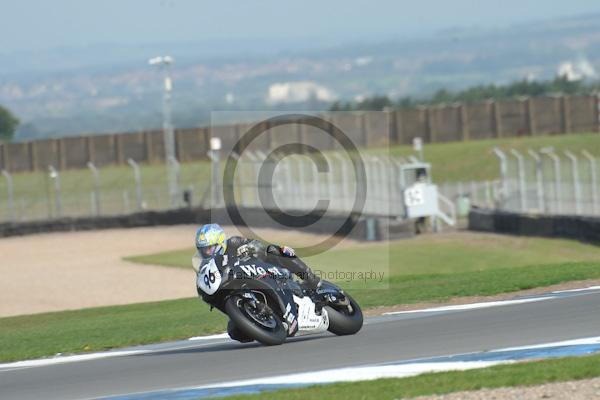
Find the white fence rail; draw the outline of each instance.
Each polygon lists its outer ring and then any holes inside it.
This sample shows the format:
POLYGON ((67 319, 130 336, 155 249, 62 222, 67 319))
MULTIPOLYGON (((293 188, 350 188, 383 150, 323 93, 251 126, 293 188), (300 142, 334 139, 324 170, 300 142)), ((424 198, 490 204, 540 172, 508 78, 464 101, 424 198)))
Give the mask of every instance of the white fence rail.
POLYGON ((538 151, 529 149, 526 157, 514 149, 509 152, 513 157, 508 157, 506 153, 499 149, 494 149, 500 163, 501 178, 500 183, 500 191, 497 195, 495 207, 503 210, 530 213, 570 215, 599 215, 598 192, 597 163, 595 157, 585 150, 579 153, 568 151, 556 151, 551 148, 545 148, 538 151))

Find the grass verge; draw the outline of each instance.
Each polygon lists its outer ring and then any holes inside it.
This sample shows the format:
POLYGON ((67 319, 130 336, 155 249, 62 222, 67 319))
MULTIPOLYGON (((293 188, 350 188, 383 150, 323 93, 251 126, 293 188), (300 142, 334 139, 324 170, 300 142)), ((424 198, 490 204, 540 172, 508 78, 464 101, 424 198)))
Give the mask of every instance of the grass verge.
MULTIPOLYGON (((325 270, 362 271, 367 266, 386 272, 386 276, 425 274, 450 274, 473 271, 555 263, 600 260, 600 247, 571 240, 518 237, 503 235, 462 233, 458 234, 427 235, 415 238, 382 244, 360 245, 348 248, 335 249, 310 257, 302 257, 314 270, 325 270)), ((179 250, 147 255, 128 257, 124 260, 144 264, 159 265, 171 267, 191 268, 191 257, 196 249, 189 248, 179 250)), ((297 243, 284 243, 295 247, 297 243)), ((277 238, 265 238, 265 240, 277 240, 277 238)))
POLYGON ((146 344, 223 332, 226 325, 226 317, 217 311, 211 312, 198 298, 115 306, 2 318, 0 322, 0 361, 5 362, 49 356, 59 353, 80 353, 141 344, 146 344))
MULTIPOLYGON (((546 383, 586 379, 600 376, 600 355, 566 358, 497 366, 482 369, 425 374, 413 377, 384 379, 368 381, 315 386, 307 388, 282 390, 268 393, 268 399, 294 400, 299 399, 328 399, 361 400, 373 398, 382 399, 389 399, 408 398, 417 396, 443 394, 454 392, 477 390, 484 388, 492 388, 522 386, 531 386, 546 383)), ((260 395, 231 396, 226 399, 250 400, 263 397, 260 395)))
MULTIPOLYGON (((48 356, 58 353, 76 353, 180 339, 187 337, 225 331, 226 317, 217 311, 209 312, 208 306, 193 298, 168 301, 50 313, 4 318, 0 319, 0 361, 4 362, 48 356)), ((600 278, 600 262, 582 262, 580 263, 547 265, 465 272, 454 274, 401 275, 392 277, 386 289, 352 291, 353 296, 364 308, 376 306, 409 303, 442 301, 454 297, 491 295, 535 287, 547 286, 567 281, 600 278)))

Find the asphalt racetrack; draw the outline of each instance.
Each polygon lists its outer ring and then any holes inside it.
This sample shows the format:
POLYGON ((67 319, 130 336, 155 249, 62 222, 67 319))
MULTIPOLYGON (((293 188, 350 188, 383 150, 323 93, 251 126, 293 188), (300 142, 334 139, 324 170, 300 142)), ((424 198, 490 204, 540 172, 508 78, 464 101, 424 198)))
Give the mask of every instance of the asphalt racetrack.
POLYGON ((459 354, 589 337, 600 335, 600 288, 588 290, 551 294, 495 307, 446 309, 434 311, 401 313, 368 319, 362 331, 355 336, 339 337, 328 334, 295 338, 281 346, 266 347, 255 344, 241 344, 222 338, 183 341, 136 348, 133 354, 45 365, 7 364, 0 366, 0 399, 72 399, 127 395, 135 393, 192 387, 210 384, 327 369, 459 354))

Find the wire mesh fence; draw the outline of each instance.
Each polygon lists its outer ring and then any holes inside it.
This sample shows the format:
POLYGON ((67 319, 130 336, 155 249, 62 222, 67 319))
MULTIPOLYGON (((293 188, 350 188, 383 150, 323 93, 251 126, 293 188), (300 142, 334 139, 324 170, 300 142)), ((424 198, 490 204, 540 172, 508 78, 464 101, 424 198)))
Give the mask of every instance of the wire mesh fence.
POLYGON ((326 155, 323 160, 314 160, 307 156, 289 156, 279 160, 270 160, 251 154, 238 160, 237 172, 232 182, 235 203, 239 206, 249 208, 279 209, 288 212, 326 211, 347 214, 354 212, 375 216, 397 216, 402 217, 405 213, 403 198, 403 192, 407 185, 414 183, 402 178, 403 171, 408 166, 393 158, 381 156, 367 156, 354 163, 352 159, 335 154, 326 155))
MULTIPOLYGON (((177 173, 178 194, 175 204, 170 197, 168 186, 168 170, 166 165, 133 165, 97 169, 92 165, 87 170, 50 171, 9 175, 0 182, 0 221, 22 222, 70 217, 88 217, 122 215, 144 210, 163 210, 184 206, 213 205, 210 189, 220 190, 220 184, 214 182, 213 167, 209 162, 180 164, 177 173)), ((278 208, 282 210, 306 212, 317 210, 345 213, 354 212, 403 218, 405 212, 403 194, 405 188, 415 183, 415 175, 406 173, 407 165, 403 159, 368 155, 361 158, 359 163, 335 153, 326 154, 321 161, 300 155, 269 161, 259 154, 251 154, 241 159, 233 182, 235 202, 242 207, 255 208, 278 208), (269 169, 269 162, 273 163, 271 175, 261 176, 261 171, 269 169)), ((222 169, 225 162, 221 161, 218 168, 222 169)))
POLYGON ((496 148, 495 152, 499 159, 501 175, 500 188, 495 207, 502 210, 520 212, 546 214, 569 215, 598 215, 600 211, 598 184, 598 167, 596 158, 586 151, 577 153, 569 151, 556 152, 551 148, 545 148, 538 151, 529 150, 526 155, 513 149, 506 153, 496 148))
POLYGON ((174 202, 169 193, 168 180, 168 167, 164 165, 138 165, 139 179, 136 179, 135 168, 131 165, 100 168, 94 172, 94 168, 62 171, 50 169, 46 172, 32 172, 9 175, 5 170, 0 180, 0 222, 22 222, 70 217, 88 217, 124 215, 138 211, 151 210, 159 211, 186 205, 199 206, 209 186, 210 163, 206 162, 181 164, 177 176, 178 194, 174 202), (186 192, 187 203, 182 195, 186 192))

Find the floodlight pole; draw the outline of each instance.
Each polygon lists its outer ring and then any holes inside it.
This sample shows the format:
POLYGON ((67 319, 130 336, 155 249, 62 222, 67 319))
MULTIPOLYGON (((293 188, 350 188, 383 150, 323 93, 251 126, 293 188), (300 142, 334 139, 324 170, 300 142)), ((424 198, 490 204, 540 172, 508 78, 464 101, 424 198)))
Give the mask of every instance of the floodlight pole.
POLYGON ((581 199, 581 191, 579 179, 578 160, 576 156, 570 151, 566 150, 564 153, 566 157, 570 159, 571 162, 572 176, 574 188, 574 193, 576 210, 576 214, 582 214, 581 199))
POLYGON ((509 150, 513 156, 517 159, 518 169, 519 184, 520 200, 521 211, 525 212, 527 209, 526 187, 525 176, 525 172, 524 159, 523 155, 514 149, 509 150))
POLYGON ((211 137, 210 142, 210 151, 207 153, 212 162, 212 174, 211 178, 212 182, 211 199, 211 207, 215 208, 221 205, 221 201, 223 188, 221 183, 220 160, 220 151, 222 147, 222 143, 220 137, 211 137))
POLYGON ((592 201, 593 213, 598 215, 598 199, 597 188, 596 161, 595 157, 590 154, 587 150, 583 150, 582 153, 589 162, 590 166, 591 187, 592 201))
POLYGON ((171 106, 172 89, 171 66, 174 60, 169 56, 159 56, 149 60, 148 63, 153 66, 158 66, 164 74, 163 101, 163 130, 165 154, 165 160, 168 170, 168 183, 171 208, 176 206, 178 202, 177 174, 176 165, 169 161, 176 158, 174 129, 172 125, 171 116, 172 111, 171 106))
POLYGON ((536 170, 536 180, 538 203, 538 207, 541 212, 545 212, 544 189, 543 180, 542 165, 542 161, 540 155, 536 152, 528 148, 528 154, 535 160, 536 170))

